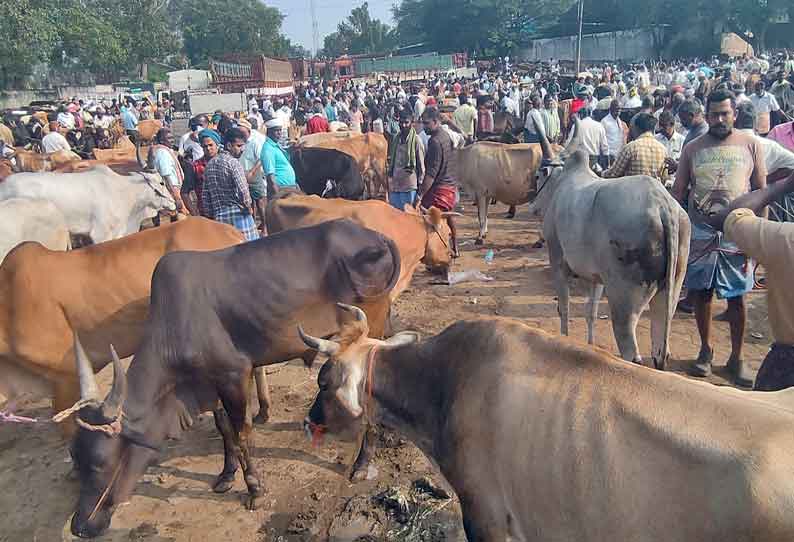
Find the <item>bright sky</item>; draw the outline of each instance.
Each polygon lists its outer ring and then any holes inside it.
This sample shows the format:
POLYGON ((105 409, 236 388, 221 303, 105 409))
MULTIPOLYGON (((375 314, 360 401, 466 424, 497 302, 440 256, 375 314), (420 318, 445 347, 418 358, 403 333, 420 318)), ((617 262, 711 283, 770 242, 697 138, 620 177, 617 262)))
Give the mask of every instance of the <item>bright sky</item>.
MULTIPOLYGON (((310 6, 310 0, 264 0, 266 5, 278 8, 285 16, 282 29, 287 37, 309 50, 312 48, 312 30, 310 6)), ((363 4, 363 0, 346 1, 342 0, 315 0, 315 7, 319 31, 319 47, 322 48, 324 37, 336 30, 338 24, 347 17, 352 9, 363 4)), ((369 0, 369 10, 371 17, 392 25, 391 7, 397 0, 369 0)))

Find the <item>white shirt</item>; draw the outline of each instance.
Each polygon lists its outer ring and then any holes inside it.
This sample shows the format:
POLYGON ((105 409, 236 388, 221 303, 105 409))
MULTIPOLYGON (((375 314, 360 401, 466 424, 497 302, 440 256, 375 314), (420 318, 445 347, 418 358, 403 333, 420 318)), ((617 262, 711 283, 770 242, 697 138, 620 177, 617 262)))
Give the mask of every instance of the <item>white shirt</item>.
POLYGON ((43 138, 41 143, 43 152, 50 153, 62 150, 71 151, 71 147, 65 137, 57 131, 52 131, 43 138))
MULTIPOLYGON (((580 121, 579 126, 579 130, 581 130, 581 148, 591 156, 608 155, 609 149, 605 130, 602 124, 589 117, 580 121)), ((568 139, 570 140, 575 132, 575 130, 571 130, 568 139)))
POLYGON ((655 138, 666 148, 666 156, 675 160, 678 161, 680 158, 685 137, 679 133, 674 131, 673 135, 669 140, 666 135, 661 133, 656 134, 655 138))
POLYGON ((75 127, 75 119, 72 114, 67 112, 63 112, 58 114, 57 118, 57 122, 62 126, 72 131, 75 127))
POLYGON ((772 174, 776 171, 783 169, 787 169, 794 170, 794 152, 790 151, 775 141, 767 138, 755 135, 754 131, 750 129, 743 129, 738 131, 754 135, 761 144, 764 152, 765 163, 768 174, 772 174))
POLYGON ((736 95, 736 104, 738 105, 744 102, 751 102, 752 100, 743 92, 741 93, 736 95))
POLYGON ((282 123, 282 127, 285 131, 289 129, 291 116, 291 110, 287 107, 284 106, 275 112, 274 117, 280 119, 282 123))
POLYGON ((756 114, 767 114, 773 111, 779 111, 780 109, 775 97, 770 92, 765 92, 761 97, 754 93, 750 98, 753 104, 756 114))
POLYGON ((609 149, 608 154, 612 156, 617 156, 625 143, 625 133, 621 124, 621 123, 610 114, 609 114, 600 121, 605 130, 609 149))
POLYGON ((179 150, 179 154, 183 156, 192 156, 192 160, 197 160, 203 157, 204 153, 203 149, 200 144, 190 137, 192 132, 188 132, 180 138, 179 150))
POLYGON ((113 116, 105 114, 100 116, 95 117, 93 121, 94 126, 98 128, 109 129, 113 121, 113 116))
MULTIPOLYGON (((252 130, 239 159, 246 173, 252 169, 260 159, 261 151, 267 139, 265 135, 255 130, 252 130)), ((256 181, 263 181, 265 176, 261 167, 255 178, 256 181)))
POLYGON ((516 116, 520 116, 519 115, 518 103, 508 96, 506 95, 502 100, 501 105, 505 110, 507 112, 516 116))

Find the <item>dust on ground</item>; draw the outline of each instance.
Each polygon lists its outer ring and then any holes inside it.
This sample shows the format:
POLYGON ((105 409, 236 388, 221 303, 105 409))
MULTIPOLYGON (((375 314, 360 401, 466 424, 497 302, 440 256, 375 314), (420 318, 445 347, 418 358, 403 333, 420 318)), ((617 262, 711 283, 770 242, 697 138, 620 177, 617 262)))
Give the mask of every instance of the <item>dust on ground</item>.
MULTIPOLYGON (((151 468, 138 485, 130 502, 116 510, 109 532, 96 540, 107 542, 147 541, 210 542, 215 540, 294 542, 316 540, 352 541, 399 540, 414 542, 464 541, 457 499, 445 497, 446 485, 419 451, 400 436, 382 431, 369 480, 353 485, 346 480, 357 446, 328 439, 322 447, 312 447, 300 425, 316 392, 317 367, 309 371, 298 361, 269 368, 273 403, 270 422, 254 429, 252 452, 268 494, 257 511, 247 512, 241 503, 246 489, 239 472, 235 486, 228 494, 216 495, 209 487, 222 466, 222 443, 210 415, 203 415, 182 440, 167 443, 159 466, 151 468)), ((456 270, 478 269, 495 279, 490 282, 471 282, 450 286, 435 283, 439 278, 420 270, 394 307, 395 330, 413 329, 430 336, 456 320, 495 315, 514 318, 556 334, 560 326, 545 249, 528 248, 538 239, 538 223, 529 219, 525 208, 512 220, 504 220, 505 206, 491 207, 490 234, 484 246, 473 245, 477 230, 474 207, 467 206, 459 227, 463 254, 454 266, 456 270), (495 252, 492 264, 483 261, 488 248, 495 252)), ((24 425, 0 425, 0 542, 72 540, 68 523, 77 498, 78 484, 70 476, 69 447, 52 424, 24 425)), ((764 292, 755 291, 748 296, 749 318, 744 356, 756 371, 770 344, 764 292)), ((679 372, 696 357, 700 344, 692 316, 678 314, 673 324, 671 370, 679 372)), ((725 385, 723 366, 731 350, 727 323, 714 323, 715 373, 710 382, 725 385)), ((571 337, 585 340, 585 287, 576 286, 571 292, 571 337)), ((600 306, 596 343, 617 354, 606 299, 600 306)), ((43 417, 51 415, 49 400, 22 404, 18 414, 43 417)), ((648 317, 643 317, 638 328, 640 350, 646 360, 650 353, 650 334, 648 317)), ((110 367, 100 375, 100 384, 109 387, 110 367)), ((718 314, 725 306, 721 302, 713 314, 718 314)))

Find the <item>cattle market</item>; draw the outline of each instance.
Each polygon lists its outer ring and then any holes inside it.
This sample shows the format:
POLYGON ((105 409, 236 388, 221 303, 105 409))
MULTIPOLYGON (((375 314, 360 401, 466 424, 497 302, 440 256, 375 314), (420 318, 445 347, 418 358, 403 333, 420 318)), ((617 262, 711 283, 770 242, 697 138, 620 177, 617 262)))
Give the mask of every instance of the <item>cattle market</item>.
MULTIPOLYGON (((242 18, 235 33, 205 35, 178 5, 162 9, 182 27, 168 47, 101 68, 84 62, 90 39, 76 48, 68 32, 53 37, 35 69, 0 63, 0 189, 0 488, 0 541, 363 541, 778 542, 794 540, 794 300, 786 286, 794 263, 794 46, 788 9, 771 16, 761 35, 723 32, 707 43, 685 42, 669 24, 583 31, 591 14, 584 2, 522 22, 514 39, 484 28, 446 42, 426 32, 419 44, 405 28, 431 28, 432 10, 421 0, 394 6, 395 28, 370 18, 366 1, 320 43, 312 1, 312 54, 279 33, 283 15, 268 3, 245 12, 258 24, 270 21, 276 41, 247 35, 242 18), (563 34, 574 20, 579 33, 563 34)), ((158 39, 142 30, 122 29, 138 41, 158 39)))

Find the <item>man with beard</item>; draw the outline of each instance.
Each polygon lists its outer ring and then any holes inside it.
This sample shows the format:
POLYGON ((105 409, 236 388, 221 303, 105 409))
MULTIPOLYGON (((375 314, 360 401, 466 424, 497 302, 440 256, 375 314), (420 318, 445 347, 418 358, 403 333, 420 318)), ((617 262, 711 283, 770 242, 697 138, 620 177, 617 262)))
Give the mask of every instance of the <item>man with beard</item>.
POLYGON ((688 191, 688 213, 692 224, 689 260, 685 283, 694 300, 694 310, 701 341, 700 354, 691 369, 691 375, 703 377, 710 375, 713 352, 710 342, 712 299, 715 291, 719 297, 728 300, 727 318, 730 324, 731 340, 731 353, 727 366, 738 385, 751 386, 752 382, 742 358, 743 337, 746 323, 744 296, 753 286, 753 265, 734 243, 727 241, 722 234, 708 224, 708 218, 728 206, 736 198, 746 193, 749 185, 751 190, 762 188, 766 185, 766 170, 763 150, 755 137, 734 130, 736 112, 735 95, 726 89, 718 89, 709 96, 707 107, 708 133, 687 145, 683 150, 672 192, 678 201, 683 203, 688 191))
POLYGON ((225 148, 221 146, 221 136, 216 130, 204 129, 198 136, 208 161, 204 174, 204 180, 202 190, 202 210, 208 218, 232 225, 242 232, 248 241, 259 239, 259 234, 251 210, 252 203, 245 171, 239 160, 246 143, 246 135, 237 128, 230 128, 224 136, 225 148))
POLYGON ((418 181, 423 177, 424 159, 424 148, 413 126, 411 111, 406 109, 400 112, 399 122, 400 132, 391 138, 389 146, 389 203, 398 210, 403 210, 406 203, 410 205, 414 204, 418 187, 418 181))

